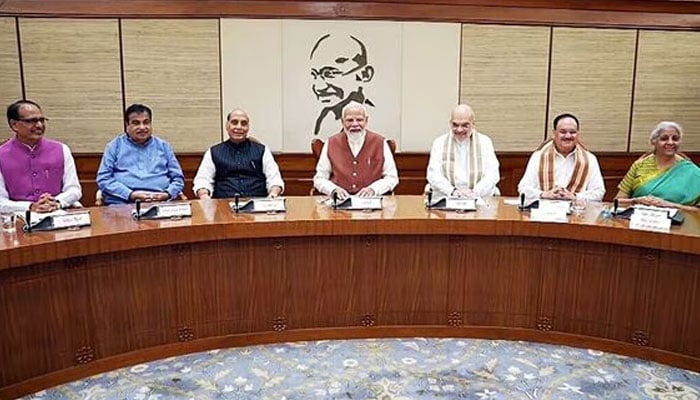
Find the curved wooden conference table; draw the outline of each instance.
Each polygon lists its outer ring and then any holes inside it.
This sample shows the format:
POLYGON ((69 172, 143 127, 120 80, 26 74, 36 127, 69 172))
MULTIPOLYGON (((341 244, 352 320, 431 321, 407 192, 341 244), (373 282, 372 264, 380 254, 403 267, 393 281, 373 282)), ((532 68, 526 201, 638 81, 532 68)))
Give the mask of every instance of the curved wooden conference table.
POLYGON ((569 224, 537 223, 500 198, 488 199, 488 205, 473 213, 426 211, 419 196, 385 197, 385 210, 372 212, 334 211, 319 203, 317 197, 287 198, 287 214, 233 214, 225 201, 192 201, 192 219, 136 222, 130 218, 130 206, 90 208, 93 226, 79 230, 2 235, 0 252, 0 397, 9 398, 109 369, 176 354, 228 346, 307 339, 429 335, 517 339, 591 347, 646 358, 700 371, 700 213, 685 213, 686 223, 666 234, 629 230, 628 221, 599 218, 603 204, 590 203, 582 216, 571 216, 569 224))

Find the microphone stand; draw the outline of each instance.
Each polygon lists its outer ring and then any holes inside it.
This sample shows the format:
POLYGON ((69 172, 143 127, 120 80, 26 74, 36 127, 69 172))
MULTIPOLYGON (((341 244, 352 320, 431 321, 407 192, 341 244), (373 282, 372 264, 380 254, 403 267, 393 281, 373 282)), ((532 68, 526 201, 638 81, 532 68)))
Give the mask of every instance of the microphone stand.
POLYGON ((25 220, 27 228, 27 233, 31 233, 32 229, 31 220, 31 210, 26 210, 25 213, 25 220))
POLYGON ((141 200, 136 200, 135 203, 135 217, 138 222, 141 218, 141 200))

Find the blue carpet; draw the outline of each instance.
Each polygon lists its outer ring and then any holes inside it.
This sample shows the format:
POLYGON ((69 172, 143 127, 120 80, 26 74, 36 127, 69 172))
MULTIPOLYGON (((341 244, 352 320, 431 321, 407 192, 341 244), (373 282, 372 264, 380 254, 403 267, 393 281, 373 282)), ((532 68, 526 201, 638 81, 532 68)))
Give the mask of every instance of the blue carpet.
POLYGON ((279 399, 540 399, 623 399, 698 400, 700 391, 700 374, 647 361, 591 350, 526 342, 461 339, 436 339, 412 338, 301 342, 218 350, 170 358, 106 373, 36 393, 26 399, 279 399))

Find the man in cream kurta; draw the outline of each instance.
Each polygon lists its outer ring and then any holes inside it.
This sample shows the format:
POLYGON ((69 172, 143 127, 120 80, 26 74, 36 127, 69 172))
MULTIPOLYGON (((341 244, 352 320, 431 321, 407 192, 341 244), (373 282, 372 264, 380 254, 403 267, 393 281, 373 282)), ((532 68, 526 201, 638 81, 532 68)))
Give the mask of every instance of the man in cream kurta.
POLYGON ((499 166, 491 139, 476 130, 473 110, 467 105, 461 105, 457 106, 451 113, 451 131, 435 139, 432 146, 427 171, 427 178, 434 197, 479 197, 495 195, 499 194, 497 186, 500 179, 499 166))
POLYGON ((604 183, 597 158, 579 143, 579 121, 573 114, 561 114, 554 119, 553 125, 552 140, 548 141, 530 157, 526 170, 518 186, 518 191, 530 200, 542 199, 601 201, 605 193, 604 183))

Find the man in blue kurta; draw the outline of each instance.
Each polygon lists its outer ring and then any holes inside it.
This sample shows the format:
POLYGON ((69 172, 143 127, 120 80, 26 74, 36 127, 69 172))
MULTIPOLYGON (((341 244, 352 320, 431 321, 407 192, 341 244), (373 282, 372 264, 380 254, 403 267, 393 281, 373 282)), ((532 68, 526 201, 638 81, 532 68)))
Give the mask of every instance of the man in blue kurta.
POLYGON ((182 170, 170 145, 162 139, 152 134, 152 110, 143 104, 133 104, 127 108, 124 114, 125 132, 116 137, 106 146, 97 175, 97 184, 103 195, 105 205, 133 202, 137 200, 148 202, 153 201, 164 201, 177 198, 182 192, 184 185, 184 177, 182 170))

